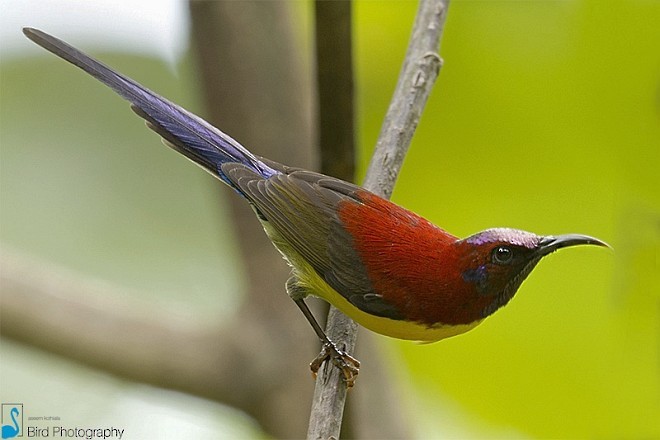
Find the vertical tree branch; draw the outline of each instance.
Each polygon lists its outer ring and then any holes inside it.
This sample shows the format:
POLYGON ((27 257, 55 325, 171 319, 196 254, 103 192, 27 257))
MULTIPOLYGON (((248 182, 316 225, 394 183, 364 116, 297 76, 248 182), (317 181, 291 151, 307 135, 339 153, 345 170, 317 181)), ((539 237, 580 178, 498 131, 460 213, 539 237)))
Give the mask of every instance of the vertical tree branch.
MULTIPOLYGON (((441 60, 438 54, 440 40, 444 26, 449 0, 421 0, 419 6, 408 48, 398 82, 379 137, 364 183, 365 188, 388 199, 391 194, 404 158, 424 107, 441 66, 441 60)), ((342 416, 347 390, 337 369, 326 363, 319 373, 308 433, 308 439, 318 439, 339 438, 342 416)), ((357 328, 356 324, 332 307, 328 317, 327 330, 328 336, 349 352, 353 352, 357 336, 357 328)))
MULTIPOLYGON (((353 85, 351 1, 333 2, 318 0, 315 3, 315 30, 317 86, 319 103, 319 139, 321 154, 321 172, 350 181, 354 179, 354 106, 353 85)), ((326 368, 327 363, 321 370, 316 383, 309 423, 308 438, 338 438, 342 423, 347 389, 342 383, 342 376, 337 368, 326 368)), ((357 338, 357 325, 333 306, 330 307, 327 319, 326 333, 330 339, 349 352, 353 352, 357 338)))
POLYGON ((438 53, 448 7, 450 0, 421 0, 419 6, 410 41, 394 94, 387 112, 363 185, 367 189, 386 198, 390 197, 411 140, 429 95, 441 68, 442 61, 438 53))
POLYGON ((315 4, 315 22, 316 68, 319 113, 318 117, 319 145, 321 153, 321 172, 336 177, 353 182, 355 169, 354 89, 352 53, 352 28, 351 1, 336 2, 318 1, 315 4))

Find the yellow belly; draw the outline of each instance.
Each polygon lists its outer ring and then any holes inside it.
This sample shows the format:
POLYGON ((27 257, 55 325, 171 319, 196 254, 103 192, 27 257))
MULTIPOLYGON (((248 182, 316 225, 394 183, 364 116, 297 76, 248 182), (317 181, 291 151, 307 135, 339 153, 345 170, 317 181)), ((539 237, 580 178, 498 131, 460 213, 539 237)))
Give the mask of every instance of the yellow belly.
POLYGON ((438 325, 430 326, 411 321, 397 320, 376 316, 362 311, 355 306, 331 287, 310 267, 303 271, 298 265, 300 281, 309 287, 310 294, 320 297, 336 307, 345 314, 364 327, 377 333, 394 338, 424 342, 433 342, 469 331, 482 322, 481 320, 465 325, 438 325))

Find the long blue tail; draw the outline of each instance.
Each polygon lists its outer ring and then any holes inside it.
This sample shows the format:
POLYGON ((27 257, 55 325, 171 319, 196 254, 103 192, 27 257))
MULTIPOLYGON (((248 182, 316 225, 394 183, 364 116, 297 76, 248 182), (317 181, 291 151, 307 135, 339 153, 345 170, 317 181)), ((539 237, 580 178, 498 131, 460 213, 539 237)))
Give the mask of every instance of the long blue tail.
POLYGON ((244 164, 258 174, 266 178, 278 172, 267 165, 229 136, 200 118, 146 88, 129 78, 117 72, 66 43, 37 29, 24 28, 23 33, 31 40, 47 50, 80 68, 108 86, 131 103, 134 111, 146 120, 148 125, 165 139, 168 145, 228 184, 233 186, 222 172, 220 166, 227 162, 244 164))

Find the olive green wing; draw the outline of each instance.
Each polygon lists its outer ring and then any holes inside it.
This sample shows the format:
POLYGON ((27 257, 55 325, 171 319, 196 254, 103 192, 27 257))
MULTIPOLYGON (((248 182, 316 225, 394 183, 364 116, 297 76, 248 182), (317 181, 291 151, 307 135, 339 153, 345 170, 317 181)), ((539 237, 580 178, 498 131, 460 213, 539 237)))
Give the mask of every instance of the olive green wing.
POLYGON ((245 166, 237 163, 222 164, 222 171, 235 186, 252 204, 261 218, 270 224, 294 251, 303 257, 330 286, 349 301, 365 312, 393 319, 401 319, 400 312, 373 289, 366 269, 355 249, 352 238, 342 225, 338 212, 342 203, 362 203, 356 195, 359 187, 350 183, 314 172, 289 167, 266 160, 267 165, 279 172, 268 178, 258 175, 245 166))

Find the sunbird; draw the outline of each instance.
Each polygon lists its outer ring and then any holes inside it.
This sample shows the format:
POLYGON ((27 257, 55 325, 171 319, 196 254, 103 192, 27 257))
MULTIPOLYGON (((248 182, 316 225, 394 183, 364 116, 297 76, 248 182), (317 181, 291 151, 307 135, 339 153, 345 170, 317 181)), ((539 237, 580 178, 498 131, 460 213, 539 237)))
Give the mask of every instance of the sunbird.
POLYGON ((433 342, 469 331, 511 300, 522 283, 543 257, 561 248, 579 245, 610 246, 596 238, 579 234, 545 236, 510 228, 494 228, 460 239, 412 212, 349 182, 311 171, 287 166, 253 154, 232 138, 204 120, 64 42, 37 29, 24 28, 23 32, 32 41, 90 74, 130 102, 132 110, 145 120, 148 127, 160 135, 167 146, 180 153, 229 186, 250 204, 269 238, 291 267, 291 275, 286 284, 286 292, 299 307, 321 341, 323 349, 310 365, 314 374, 326 359, 342 370, 346 384, 351 387, 359 369, 359 362, 332 342, 317 322, 304 301, 310 295, 322 298, 363 326, 377 333, 399 339, 433 342))

